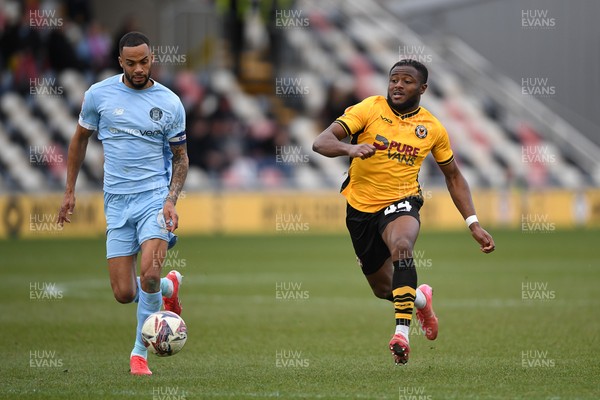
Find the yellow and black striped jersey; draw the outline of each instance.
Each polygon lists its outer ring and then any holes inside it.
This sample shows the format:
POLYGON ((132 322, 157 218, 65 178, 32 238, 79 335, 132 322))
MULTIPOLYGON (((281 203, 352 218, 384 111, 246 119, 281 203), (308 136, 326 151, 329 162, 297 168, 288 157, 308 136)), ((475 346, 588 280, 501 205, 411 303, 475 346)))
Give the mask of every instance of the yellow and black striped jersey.
POLYGON ((346 109, 344 114, 336 120, 351 138, 351 143, 356 144, 366 143, 374 145, 377 150, 372 157, 366 159, 352 158, 348 173, 348 177, 342 186, 341 192, 351 206, 360 211, 372 213, 388 206, 398 200, 411 195, 421 196, 418 174, 424 159, 431 152, 438 165, 446 165, 453 161, 453 154, 445 127, 423 106, 410 113, 401 115, 391 108, 384 96, 371 96, 361 102, 346 109))

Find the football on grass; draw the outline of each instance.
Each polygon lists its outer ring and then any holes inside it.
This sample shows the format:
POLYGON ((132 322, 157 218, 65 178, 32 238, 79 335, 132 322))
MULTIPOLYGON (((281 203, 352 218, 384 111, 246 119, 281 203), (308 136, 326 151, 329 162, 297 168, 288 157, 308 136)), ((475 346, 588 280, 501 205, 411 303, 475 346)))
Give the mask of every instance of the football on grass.
POLYGON ((178 315, 169 311, 160 311, 152 314, 146 319, 142 327, 142 339, 145 346, 153 353, 159 356, 170 356, 179 352, 183 347, 187 339, 187 329, 184 320, 178 315))

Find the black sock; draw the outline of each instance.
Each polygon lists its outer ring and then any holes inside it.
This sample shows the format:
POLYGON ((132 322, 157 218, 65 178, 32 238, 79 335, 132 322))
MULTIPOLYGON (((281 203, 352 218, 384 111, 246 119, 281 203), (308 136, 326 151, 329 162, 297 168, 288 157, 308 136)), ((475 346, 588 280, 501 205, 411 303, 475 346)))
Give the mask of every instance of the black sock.
POLYGON ((393 262, 394 268, 392 283, 393 300, 395 308, 396 325, 401 325, 410 326, 416 294, 417 280, 417 274, 412 257, 393 262))

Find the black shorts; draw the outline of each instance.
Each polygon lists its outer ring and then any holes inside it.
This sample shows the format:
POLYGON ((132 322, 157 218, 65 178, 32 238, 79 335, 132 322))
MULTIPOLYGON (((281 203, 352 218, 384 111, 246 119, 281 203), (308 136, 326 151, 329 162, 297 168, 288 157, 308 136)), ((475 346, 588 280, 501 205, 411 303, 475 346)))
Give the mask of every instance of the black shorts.
POLYGON ((362 212, 347 204, 347 210, 346 223, 353 245, 358 262, 361 267, 364 274, 367 275, 377 272, 383 264, 390 256, 390 251, 382 238, 382 234, 388 224, 400 216, 407 215, 413 216, 420 224, 420 218, 419 211, 423 204, 422 197, 412 196, 400 200, 383 209, 373 213, 362 212))

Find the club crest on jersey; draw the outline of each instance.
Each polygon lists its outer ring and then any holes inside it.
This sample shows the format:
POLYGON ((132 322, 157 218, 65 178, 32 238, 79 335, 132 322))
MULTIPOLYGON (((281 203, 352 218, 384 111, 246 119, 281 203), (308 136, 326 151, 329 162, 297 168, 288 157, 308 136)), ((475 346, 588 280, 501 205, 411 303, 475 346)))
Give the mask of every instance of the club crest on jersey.
POLYGON ((428 132, 428 131, 426 127, 422 125, 418 125, 415 129, 415 133, 418 138, 423 139, 427 136, 428 132))
POLYGON ((163 116, 163 112, 160 108, 156 107, 155 107, 151 109, 149 113, 151 119, 155 121, 159 121, 162 117, 163 116))

